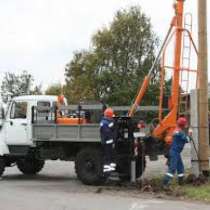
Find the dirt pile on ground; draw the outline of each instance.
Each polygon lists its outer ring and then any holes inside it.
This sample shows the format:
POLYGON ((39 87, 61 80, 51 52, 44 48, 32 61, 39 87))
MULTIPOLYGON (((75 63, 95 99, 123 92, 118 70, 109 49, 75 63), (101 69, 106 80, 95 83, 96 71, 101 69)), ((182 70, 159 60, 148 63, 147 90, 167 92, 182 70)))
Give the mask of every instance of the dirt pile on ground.
POLYGON ((159 177, 150 179, 146 179, 146 178, 138 180, 136 184, 132 184, 129 182, 123 182, 119 181, 117 182, 115 181, 109 182, 104 186, 102 186, 96 189, 95 193, 102 193, 106 191, 110 192, 108 193, 115 192, 120 192, 138 194, 152 196, 156 198, 168 199, 172 199, 177 198, 182 200, 194 198, 194 194, 193 197, 188 195, 190 191, 190 195, 193 190, 194 192, 194 187, 202 187, 200 188, 207 186, 208 188, 210 181, 210 179, 202 175, 198 176, 200 177, 196 177, 193 175, 188 175, 184 180, 183 185, 178 185, 176 180, 173 181, 169 187, 165 188, 163 187, 162 183, 163 177, 159 177))
POLYGON ((198 186, 203 185, 209 182, 209 181, 208 177, 207 177, 203 175, 199 175, 199 177, 194 176, 196 175, 191 174, 189 175, 188 175, 185 181, 186 184, 190 184, 194 186, 198 186))

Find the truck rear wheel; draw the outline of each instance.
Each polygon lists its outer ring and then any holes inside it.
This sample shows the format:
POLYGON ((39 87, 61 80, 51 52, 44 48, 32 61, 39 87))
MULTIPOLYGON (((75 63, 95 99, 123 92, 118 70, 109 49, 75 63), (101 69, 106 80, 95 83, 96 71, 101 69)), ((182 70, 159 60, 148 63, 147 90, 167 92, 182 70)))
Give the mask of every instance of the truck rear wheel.
POLYGON ((24 174, 29 175, 34 175, 40 172, 44 166, 45 162, 46 161, 38 159, 32 158, 28 158, 23 159, 17 161, 17 166, 20 171, 24 174))
POLYGON ((0 176, 2 176, 4 172, 5 168, 5 162, 3 158, 1 156, 0 158, 0 176))
POLYGON ((82 149, 77 155, 75 163, 75 169, 78 177, 84 184, 91 185, 97 185, 101 184, 105 181, 105 177, 103 177, 103 156, 101 151, 99 150, 101 149, 93 148, 84 148, 86 149, 82 149))

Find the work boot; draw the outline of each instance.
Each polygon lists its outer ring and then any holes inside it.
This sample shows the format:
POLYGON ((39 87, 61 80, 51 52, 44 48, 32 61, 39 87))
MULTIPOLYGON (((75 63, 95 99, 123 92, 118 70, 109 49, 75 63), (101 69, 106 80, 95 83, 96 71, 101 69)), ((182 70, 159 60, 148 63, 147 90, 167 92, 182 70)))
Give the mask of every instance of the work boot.
POLYGON ((173 177, 171 177, 166 174, 163 180, 162 187, 164 188, 168 188, 171 180, 172 180, 173 177))

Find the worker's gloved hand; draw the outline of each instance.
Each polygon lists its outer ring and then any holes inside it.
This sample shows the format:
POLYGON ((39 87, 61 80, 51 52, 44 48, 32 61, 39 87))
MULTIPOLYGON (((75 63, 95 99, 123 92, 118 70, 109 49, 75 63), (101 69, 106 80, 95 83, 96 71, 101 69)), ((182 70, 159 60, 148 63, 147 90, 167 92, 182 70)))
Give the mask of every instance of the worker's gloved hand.
POLYGON ((193 137, 193 132, 192 128, 189 128, 188 133, 187 139, 188 143, 192 141, 193 137))
POLYGON ((191 137, 192 137, 193 133, 193 132, 192 128, 189 128, 188 132, 188 136, 191 137))

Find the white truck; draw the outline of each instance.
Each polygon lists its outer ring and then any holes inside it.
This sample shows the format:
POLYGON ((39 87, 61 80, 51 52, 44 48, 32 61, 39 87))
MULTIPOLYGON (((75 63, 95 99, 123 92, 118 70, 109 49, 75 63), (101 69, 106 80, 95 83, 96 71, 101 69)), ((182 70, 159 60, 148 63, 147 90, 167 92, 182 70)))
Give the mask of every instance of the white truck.
MULTIPOLYGON (((57 100, 57 96, 44 96, 21 96, 13 98, 7 108, 7 112, 1 114, 3 123, 0 129, 0 175, 2 175, 6 167, 11 167, 15 163, 20 171, 24 174, 36 174, 41 171, 46 160, 56 160, 75 161, 75 167, 78 178, 85 184, 99 184, 105 180, 102 172, 103 156, 100 140, 99 127, 99 123, 94 123, 75 125, 59 125, 54 121, 55 116, 53 112, 57 100), (38 106, 49 108, 38 112, 38 106)), ((145 165, 145 159, 142 155, 141 148, 134 139, 133 130, 129 119, 120 117, 115 119, 116 123, 116 133, 115 156, 117 164, 117 168, 120 178, 126 179, 130 179, 130 173, 131 161, 134 157, 133 153, 135 150, 136 170, 136 176, 139 177, 143 173, 145 165), (138 148, 139 153, 136 152, 138 148)))

